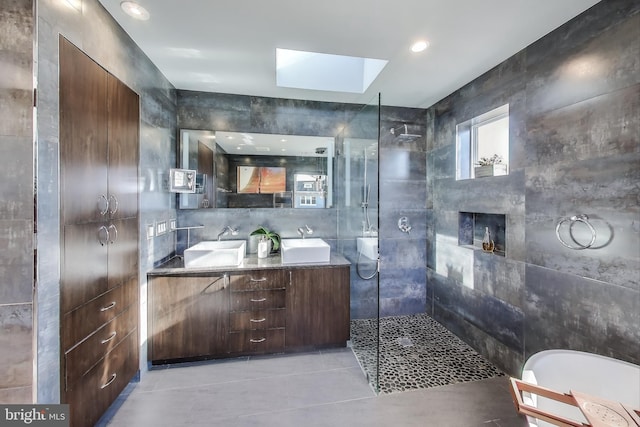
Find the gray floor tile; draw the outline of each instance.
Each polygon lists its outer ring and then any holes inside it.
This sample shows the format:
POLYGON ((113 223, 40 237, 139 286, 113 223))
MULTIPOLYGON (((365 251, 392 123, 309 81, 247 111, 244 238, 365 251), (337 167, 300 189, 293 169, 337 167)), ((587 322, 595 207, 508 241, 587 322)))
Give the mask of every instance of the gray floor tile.
POLYGON ((375 396, 350 349, 340 349, 306 354, 241 359, 154 370, 143 376, 140 384, 134 388, 107 425, 114 427, 153 426, 295 427, 359 426, 376 427, 396 426, 473 427, 525 427, 527 423, 515 413, 508 389, 507 378, 501 377, 460 384, 375 396))

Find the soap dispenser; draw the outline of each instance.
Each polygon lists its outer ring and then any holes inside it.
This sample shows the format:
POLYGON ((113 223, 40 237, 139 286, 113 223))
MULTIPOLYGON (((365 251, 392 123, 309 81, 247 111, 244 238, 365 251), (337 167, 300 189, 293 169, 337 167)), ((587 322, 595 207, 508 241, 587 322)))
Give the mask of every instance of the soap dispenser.
POLYGON ((263 236, 260 240, 258 244, 258 258, 267 258, 269 251, 269 246, 267 238, 263 236))
POLYGON ((486 252, 494 252, 495 246, 494 242, 491 238, 490 232, 488 227, 485 227, 485 231, 484 236, 482 242, 482 249, 486 252))

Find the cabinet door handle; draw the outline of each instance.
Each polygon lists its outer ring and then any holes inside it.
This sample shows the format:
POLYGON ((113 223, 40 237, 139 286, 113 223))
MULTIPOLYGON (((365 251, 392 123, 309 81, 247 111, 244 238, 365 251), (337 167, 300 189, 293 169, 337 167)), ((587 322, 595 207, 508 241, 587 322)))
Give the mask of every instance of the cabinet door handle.
POLYGON ((108 243, 109 239, 109 232, 107 228, 104 225, 99 227, 98 232, 98 242, 99 242, 101 246, 105 246, 108 243))
POLYGON ((261 318, 263 319, 250 319, 250 322, 256 323, 260 323, 266 321, 266 318, 261 318))
POLYGON ((117 331, 113 331, 108 338, 101 340, 101 344, 105 344, 109 342, 115 338, 117 334, 117 331))
POLYGON ((221 290, 226 288, 227 286, 227 280, 228 276, 226 274, 223 276, 219 277, 214 280, 208 285, 200 292, 201 295, 214 293, 221 290), (221 280, 223 280, 223 283, 208 291, 211 287, 220 281, 221 280))
POLYGON ((262 338, 260 339, 250 339, 250 342, 253 343, 260 343, 266 341, 266 338, 262 338))
POLYGON ((109 304, 109 305, 101 307, 100 310, 100 312, 104 312, 109 310, 115 307, 116 305, 116 301, 114 301, 109 304))
POLYGON ((112 383, 114 382, 117 376, 116 372, 111 375, 111 378, 104 384, 100 386, 100 389, 103 389, 107 387, 112 383))
POLYGON ((102 216, 106 215, 109 210, 109 201, 106 195, 102 194, 98 196, 98 209, 101 216, 102 216), (103 207, 101 207, 102 203, 103 200, 104 202, 103 207))
POLYGON ((110 224, 108 228, 109 243, 112 244, 113 244, 117 241, 118 233, 117 227, 113 224, 110 224), (113 233, 111 232, 112 230, 113 232, 113 233))
POLYGON ((249 301, 254 302, 263 302, 267 300, 267 298, 266 297, 262 297, 264 298, 256 299, 253 298, 249 301))
POLYGON ((255 279, 251 277, 250 280, 252 282, 263 282, 267 281, 267 278, 265 277, 263 277, 259 279, 255 279))
POLYGON ((108 199, 109 213, 112 215, 116 213, 118 209, 119 205, 118 199, 114 194, 110 195, 108 199))

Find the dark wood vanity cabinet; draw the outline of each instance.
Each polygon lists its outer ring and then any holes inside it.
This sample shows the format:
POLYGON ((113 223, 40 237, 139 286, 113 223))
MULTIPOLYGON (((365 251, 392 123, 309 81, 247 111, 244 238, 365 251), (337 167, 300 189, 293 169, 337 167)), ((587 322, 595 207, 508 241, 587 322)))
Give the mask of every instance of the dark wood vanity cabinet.
POLYGON ((138 192, 139 96, 68 41, 60 36, 60 143, 61 273, 60 302, 61 402, 70 404, 70 426, 93 426, 135 375, 139 368, 138 351, 139 295, 138 276, 138 192))
POLYGON ((345 346, 350 334, 350 281, 349 266, 329 268, 309 268, 293 269, 288 272, 290 278, 287 288, 286 351, 310 349, 322 347, 345 346))
POLYGON ((208 274, 204 273, 166 276, 149 275, 149 359, 154 365, 179 360, 231 357, 243 355, 293 352, 317 348, 345 346, 349 336, 350 312, 349 265, 312 268, 276 268, 208 274))
POLYGON ((227 338, 229 327, 229 277, 226 273, 218 275, 194 276, 154 276, 149 281, 150 346, 149 357, 156 363, 164 363, 180 359, 193 359, 227 354, 227 338))

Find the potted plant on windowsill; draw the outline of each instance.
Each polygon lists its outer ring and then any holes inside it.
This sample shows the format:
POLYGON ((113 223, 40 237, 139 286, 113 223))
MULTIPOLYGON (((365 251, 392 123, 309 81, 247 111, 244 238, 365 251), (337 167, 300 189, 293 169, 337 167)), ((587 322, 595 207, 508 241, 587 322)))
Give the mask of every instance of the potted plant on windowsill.
POLYGON ((268 239, 271 247, 270 253, 277 253, 280 248, 280 242, 281 238, 279 234, 272 231, 263 226, 257 227, 257 229, 250 233, 250 249, 249 251, 251 254, 253 246, 251 240, 255 240, 255 244, 257 248, 257 242, 264 237, 264 238, 268 239))
POLYGON ((495 153, 492 157, 484 157, 479 160, 474 169, 474 174, 475 178, 491 176, 503 175, 507 175, 507 165, 503 163, 503 160, 501 156, 495 153))

